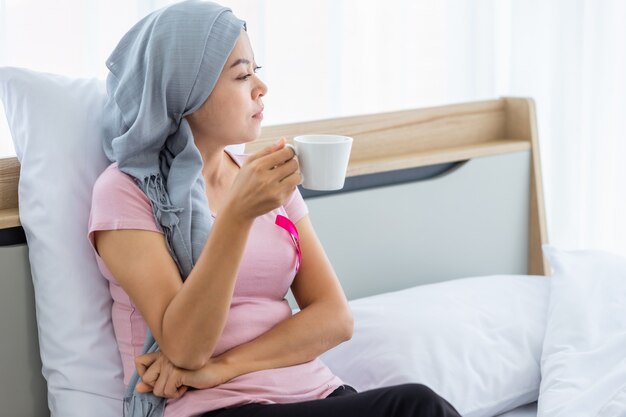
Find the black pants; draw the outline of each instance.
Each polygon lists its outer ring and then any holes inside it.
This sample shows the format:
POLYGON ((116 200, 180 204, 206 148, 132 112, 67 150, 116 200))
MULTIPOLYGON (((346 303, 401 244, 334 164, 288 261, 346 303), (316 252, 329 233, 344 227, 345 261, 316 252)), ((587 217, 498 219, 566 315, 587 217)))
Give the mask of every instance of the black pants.
POLYGON ((226 409, 220 409, 206 413, 201 417, 459 417, 460 415, 453 406, 426 386, 419 384, 405 384, 357 393, 352 387, 346 386, 340 387, 324 399, 288 404, 249 404, 238 407, 226 409))

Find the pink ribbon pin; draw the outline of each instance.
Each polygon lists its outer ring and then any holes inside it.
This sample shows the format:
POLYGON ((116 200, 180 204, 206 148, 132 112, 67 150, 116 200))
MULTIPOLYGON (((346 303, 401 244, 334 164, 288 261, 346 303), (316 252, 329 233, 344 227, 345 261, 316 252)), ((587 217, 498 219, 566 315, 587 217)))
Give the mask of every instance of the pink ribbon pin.
POLYGON ((299 240, 299 235, 297 229, 295 225, 291 220, 286 217, 281 215, 276 216, 275 224, 284 229, 289 233, 293 243, 296 249, 297 255, 296 272, 298 271, 301 263, 301 250, 299 240))

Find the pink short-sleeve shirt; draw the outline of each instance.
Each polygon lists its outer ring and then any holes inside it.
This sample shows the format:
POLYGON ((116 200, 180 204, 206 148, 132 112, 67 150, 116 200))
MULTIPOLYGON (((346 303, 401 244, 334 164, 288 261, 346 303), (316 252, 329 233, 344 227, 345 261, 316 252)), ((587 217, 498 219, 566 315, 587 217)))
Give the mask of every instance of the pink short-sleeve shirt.
MULTIPOLYGON (((297 248, 289 232, 275 224, 277 214, 287 216, 294 224, 307 215, 308 209, 297 189, 285 205, 257 218, 251 229, 240 268, 226 325, 216 348, 215 355, 258 337, 280 322, 290 317, 292 312, 285 296, 296 274, 297 248)), ((226 383, 210 389, 188 391, 181 399, 167 401, 165 417, 186 417, 217 409, 250 403, 289 403, 324 398, 343 383, 318 358, 310 362, 289 367, 259 371, 239 376, 226 383)), ((137 229, 163 233, 155 221, 149 201, 130 176, 121 172, 114 162, 103 172, 94 185, 89 227, 89 238, 93 245, 93 232, 100 230, 137 229)), ((112 320, 124 369, 124 383, 128 383, 135 369, 134 358, 141 355, 148 324, 96 252, 96 258, 101 272, 108 281, 113 301, 112 320)), ((229 154, 241 166, 246 156, 229 154)))

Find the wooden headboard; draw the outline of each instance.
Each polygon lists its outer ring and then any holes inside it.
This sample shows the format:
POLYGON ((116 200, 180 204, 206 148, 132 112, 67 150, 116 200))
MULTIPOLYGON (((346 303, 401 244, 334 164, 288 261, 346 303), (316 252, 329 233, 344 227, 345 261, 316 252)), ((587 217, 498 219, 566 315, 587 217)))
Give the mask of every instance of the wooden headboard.
MULTIPOLYGON (((474 159, 523 151, 531 151, 531 162, 529 183, 528 274, 546 274, 549 270, 542 256, 541 245, 547 241, 538 141, 534 105, 533 100, 526 98, 502 98, 494 100, 436 107, 308 122, 266 127, 260 139, 248 145, 247 151, 253 152, 280 137, 290 138, 301 133, 331 133, 352 136, 354 140, 348 171, 349 178, 474 159)), ((19 162, 14 158, 0 159, 0 229, 20 227, 17 192, 17 186, 19 178, 19 162)))

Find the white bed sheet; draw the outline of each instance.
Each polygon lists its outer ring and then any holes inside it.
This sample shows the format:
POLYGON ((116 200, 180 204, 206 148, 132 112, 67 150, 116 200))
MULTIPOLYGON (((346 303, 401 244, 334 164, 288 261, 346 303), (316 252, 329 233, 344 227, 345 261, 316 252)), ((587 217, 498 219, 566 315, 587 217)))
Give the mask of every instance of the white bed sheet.
POLYGON ((537 402, 532 402, 534 403, 527 404, 523 406, 518 407, 510 411, 503 414, 498 415, 497 417, 537 417, 537 402))

